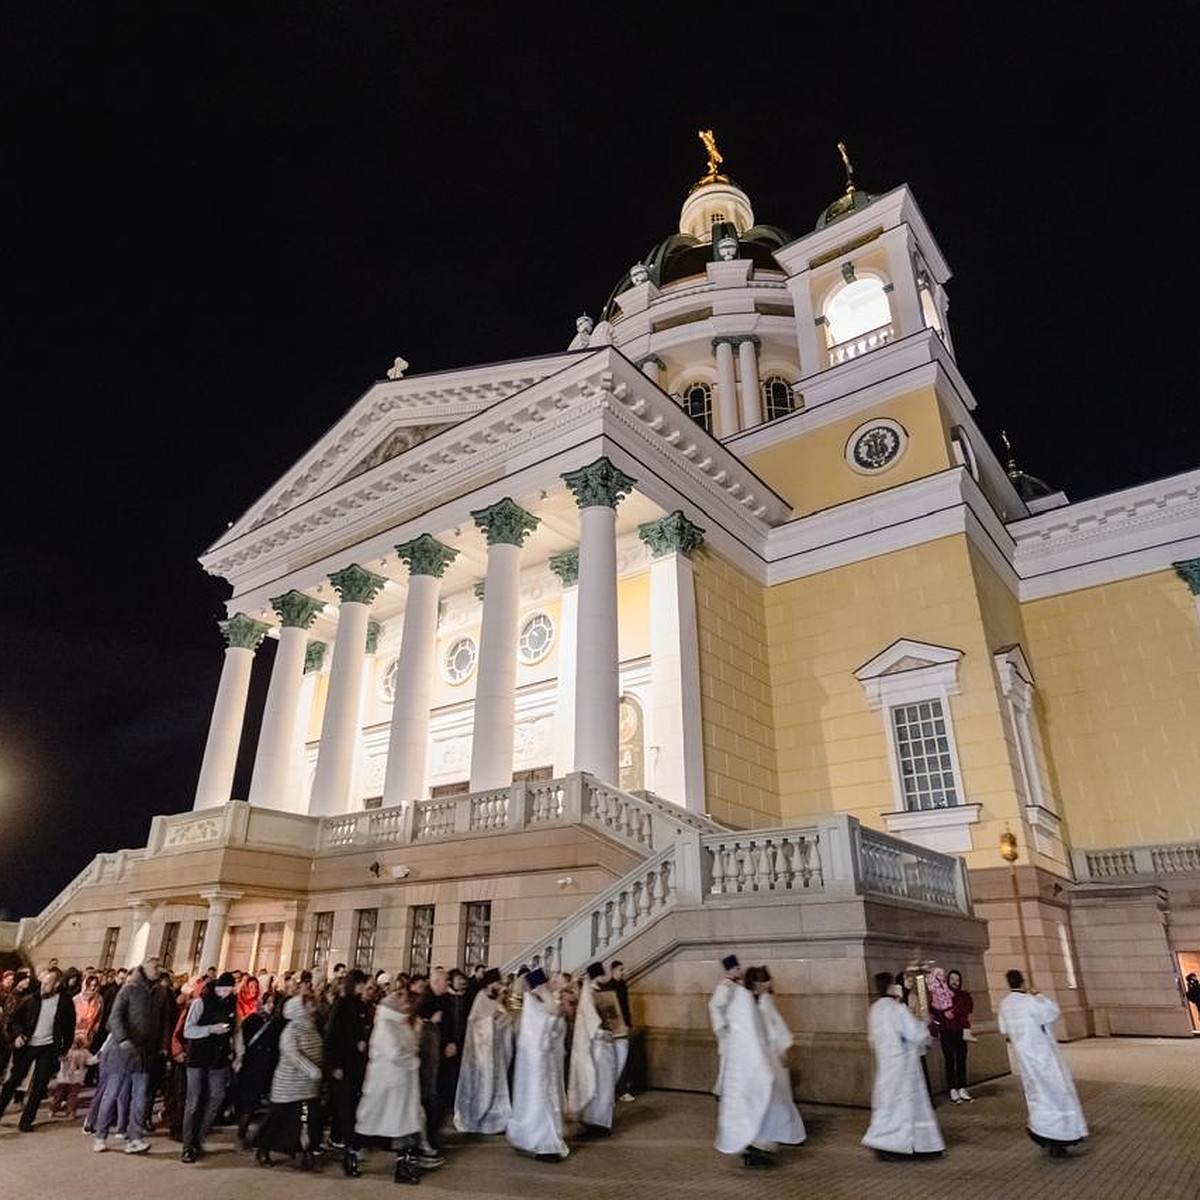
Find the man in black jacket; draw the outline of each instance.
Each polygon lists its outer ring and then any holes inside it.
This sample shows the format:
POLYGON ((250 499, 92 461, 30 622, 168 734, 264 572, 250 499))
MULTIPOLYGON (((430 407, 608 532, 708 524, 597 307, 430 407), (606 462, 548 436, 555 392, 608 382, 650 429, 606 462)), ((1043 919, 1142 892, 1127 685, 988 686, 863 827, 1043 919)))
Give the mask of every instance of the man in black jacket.
POLYGON ((60 1058, 73 1043, 75 1028, 75 1010, 71 998, 60 991, 61 972, 54 968, 47 968, 39 975, 40 988, 21 1002, 12 1015, 9 1031, 14 1049, 12 1069, 0 1092, 0 1118, 32 1067, 33 1075, 18 1127, 23 1133, 32 1131, 38 1108, 59 1065, 60 1058))
POLYGON ((129 973, 124 984, 116 994, 109 1017, 109 1030, 112 1040, 104 1054, 111 1056, 94 1132, 93 1150, 102 1151, 106 1148, 106 1137, 117 1115, 118 1099, 127 1078, 130 1083, 130 1103, 125 1149, 127 1154, 143 1154, 151 1148, 145 1133, 150 1072, 162 1041, 161 1012, 156 996, 159 959, 150 956, 138 967, 129 973))

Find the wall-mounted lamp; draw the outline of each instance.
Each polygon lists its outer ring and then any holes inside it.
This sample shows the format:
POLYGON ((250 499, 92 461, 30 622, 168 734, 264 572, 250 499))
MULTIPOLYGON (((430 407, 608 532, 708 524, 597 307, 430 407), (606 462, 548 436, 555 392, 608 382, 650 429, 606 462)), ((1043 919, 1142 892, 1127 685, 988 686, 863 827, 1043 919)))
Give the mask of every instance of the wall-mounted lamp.
POLYGON ((1007 828, 1000 836, 1000 854, 1003 860, 1011 864, 1015 863, 1019 856, 1016 836, 1007 828))

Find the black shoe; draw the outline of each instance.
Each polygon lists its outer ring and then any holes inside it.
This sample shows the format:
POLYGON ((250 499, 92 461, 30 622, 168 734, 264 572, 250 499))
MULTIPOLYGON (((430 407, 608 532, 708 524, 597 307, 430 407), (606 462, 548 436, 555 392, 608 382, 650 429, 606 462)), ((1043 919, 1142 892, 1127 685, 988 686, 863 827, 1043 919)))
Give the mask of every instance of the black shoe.
POLYGON ((1063 1145, 1053 1144, 1049 1146, 1049 1153, 1051 1157, 1060 1158, 1067 1158, 1069 1155, 1067 1147, 1063 1145))
POLYGON ((351 1150, 346 1150, 343 1155, 342 1161, 343 1171, 347 1177, 359 1177, 361 1173, 357 1152, 351 1150))
POLYGON ((256 1162, 262 1166, 271 1167, 276 1164, 272 1159, 268 1150, 260 1147, 256 1149, 255 1156, 256 1162))
POLYGON ((421 1178, 421 1170, 416 1164, 414 1156, 410 1153, 405 1153, 397 1157, 394 1174, 394 1181, 398 1184, 409 1184, 414 1185, 419 1183, 421 1178))
POLYGON ((752 1148, 744 1152, 743 1157, 744 1166, 748 1168, 766 1168, 774 1165, 775 1157, 763 1151, 752 1148))
POLYGON ((558 1163, 564 1161, 559 1154, 549 1153, 544 1154, 536 1154, 534 1157, 536 1161, 543 1162, 549 1162, 558 1163))
POLYGON ((600 1125, 584 1123, 581 1128, 582 1134, 587 1137, 601 1138, 611 1136, 611 1128, 600 1125))
POLYGON ((34 1127, 32 1124, 21 1122, 18 1125, 19 1132, 25 1133, 29 1133, 33 1131, 34 1127))
POLYGON ((911 1155, 879 1149, 876 1149, 876 1155, 882 1161, 894 1162, 903 1161, 911 1161, 912 1157, 911 1155))
POLYGON ((182 1151, 180 1161, 185 1164, 191 1164, 197 1161, 198 1156, 195 1148, 191 1146, 185 1146, 182 1151))

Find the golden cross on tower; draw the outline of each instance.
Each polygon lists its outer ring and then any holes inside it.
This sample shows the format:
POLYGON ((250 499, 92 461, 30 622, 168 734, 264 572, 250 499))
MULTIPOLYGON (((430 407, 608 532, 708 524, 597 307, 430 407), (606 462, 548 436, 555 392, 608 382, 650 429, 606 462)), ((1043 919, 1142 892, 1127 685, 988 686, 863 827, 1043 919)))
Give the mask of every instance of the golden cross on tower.
POLYGON ((851 162, 844 142, 838 141, 837 148, 845 166, 846 172, 846 189, 848 194, 854 192, 853 175, 853 167, 851 162))
POLYGON ((711 182, 723 178, 717 169, 724 160, 717 148, 713 131, 710 129, 698 131, 698 136, 704 145, 708 160, 708 169, 701 182, 711 182))

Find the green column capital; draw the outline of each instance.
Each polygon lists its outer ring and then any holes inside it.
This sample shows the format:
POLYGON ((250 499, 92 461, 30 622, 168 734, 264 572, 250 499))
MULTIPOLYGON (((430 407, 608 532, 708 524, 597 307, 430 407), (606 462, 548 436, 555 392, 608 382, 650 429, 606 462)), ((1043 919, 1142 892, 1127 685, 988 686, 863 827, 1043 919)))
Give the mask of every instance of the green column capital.
POLYGON ((485 533, 488 545, 507 544, 522 546, 528 534, 540 524, 540 520, 527 512, 507 497, 486 508, 472 511, 471 515, 479 529, 485 533))
POLYGON ((397 553, 407 566, 411 575, 432 576, 441 579, 447 568, 459 554, 458 550, 447 546, 440 542, 429 534, 425 533, 414 539, 396 546, 397 553))
POLYGON ((606 506, 615 509, 620 501, 632 488, 636 481, 614 466, 607 457, 602 457, 589 465, 574 471, 563 473, 561 477, 575 496, 579 508, 606 506))
POLYGON ((277 597, 271 598, 270 603, 279 617, 283 627, 291 627, 307 630, 311 625, 324 606, 323 602, 312 598, 297 590, 293 589, 277 597))
POLYGON ((231 618, 217 622, 229 648, 242 648, 256 651, 270 628, 267 624, 252 618, 240 612, 231 618))
POLYGON ((306 647, 304 667, 304 673, 308 674, 319 671, 323 668, 327 644, 319 641, 310 641, 306 647))
POLYGON ((384 578, 356 564, 350 566, 329 575, 329 579, 343 603, 355 602, 370 605, 387 582, 384 578))
POLYGON ((689 520, 678 510, 657 520, 638 525, 639 536, 650 550, 653 558, 659 558, 671 553, 680 553, 689 558, 702 543, 705 530, 689 520))
POLYGON ((1192 595, 1200 597, 1200 558, 1171 563, 1177 574, 1187 585, 1192 595))
POLYGON ((550 569, 558 576, 564 588, 575 586, 578 582, 579 570, 579 550, 576 548, 551 556, 549 560, 550 569))

